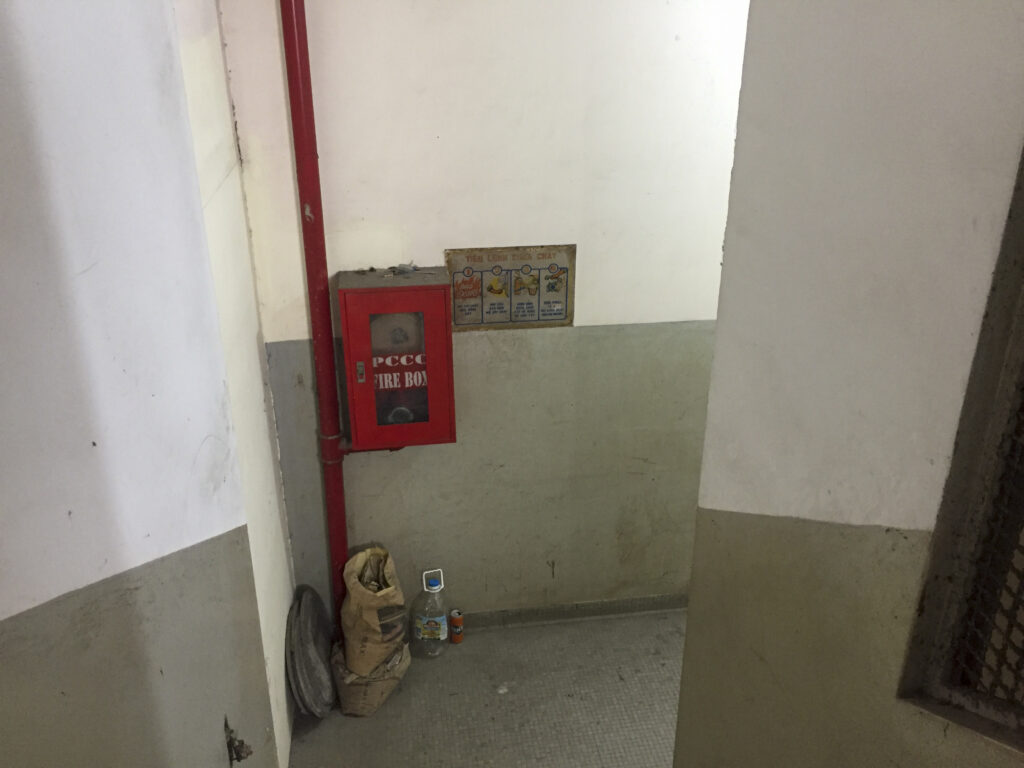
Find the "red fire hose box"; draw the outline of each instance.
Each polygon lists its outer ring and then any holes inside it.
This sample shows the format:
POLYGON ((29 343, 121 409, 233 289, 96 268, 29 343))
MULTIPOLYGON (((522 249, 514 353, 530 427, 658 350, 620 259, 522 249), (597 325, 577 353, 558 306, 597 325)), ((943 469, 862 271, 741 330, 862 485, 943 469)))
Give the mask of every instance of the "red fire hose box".
POLYGON ((336 274, 332 282, 335 338, 344 429, 353 451, 400 448, 407 446, 455 442, 455 430, 450 283, 446 268, 435 268, 344 271, 336 274))

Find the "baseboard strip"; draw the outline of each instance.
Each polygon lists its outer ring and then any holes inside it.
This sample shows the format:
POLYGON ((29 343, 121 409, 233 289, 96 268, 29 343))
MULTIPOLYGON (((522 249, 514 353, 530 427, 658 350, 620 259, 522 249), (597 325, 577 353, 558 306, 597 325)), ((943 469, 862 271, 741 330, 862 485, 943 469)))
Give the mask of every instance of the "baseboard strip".
POLYGON ((503 627, 515 625, 551 623, 628 614, 683 609, 687 604, 687 596, 682 594, 673 594, 611 600, 600 600, 534 608, 512 609, 467 614, 467 625, 477 629, 491 627, 503 627))

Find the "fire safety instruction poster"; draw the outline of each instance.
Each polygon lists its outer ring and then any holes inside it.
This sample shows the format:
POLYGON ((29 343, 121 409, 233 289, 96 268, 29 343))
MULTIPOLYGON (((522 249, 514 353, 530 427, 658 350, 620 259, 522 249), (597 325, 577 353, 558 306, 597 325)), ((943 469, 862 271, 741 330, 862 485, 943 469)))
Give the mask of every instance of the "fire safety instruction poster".
POLYGON ((564 326, 572 324, 575 275, 575 245, 531 246, 445 250, 446 263, 452 282, 453 324, 454 330, 472 330, 564 326))

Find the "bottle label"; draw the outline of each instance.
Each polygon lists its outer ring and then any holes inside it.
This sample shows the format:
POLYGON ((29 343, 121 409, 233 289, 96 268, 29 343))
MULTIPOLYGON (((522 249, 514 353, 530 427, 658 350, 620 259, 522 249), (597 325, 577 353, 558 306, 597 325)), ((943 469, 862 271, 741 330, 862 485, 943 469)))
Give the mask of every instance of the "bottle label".
POLYGON ((445 615, 438 616, 416 616, 414 622, 414 637, 418 640, 446 640, 448 637, 448 621, 445 615))

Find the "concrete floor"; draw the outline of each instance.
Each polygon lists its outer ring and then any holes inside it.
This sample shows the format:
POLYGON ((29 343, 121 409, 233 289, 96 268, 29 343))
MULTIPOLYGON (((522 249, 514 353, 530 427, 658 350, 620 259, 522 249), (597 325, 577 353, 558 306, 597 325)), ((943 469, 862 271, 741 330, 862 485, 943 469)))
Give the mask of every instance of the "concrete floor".
POLYGON ((393 768, 410 765, 443 765, 455 768, 535 766, 557 768, 671 768, 686 612, 674 610, 552 623, 473 630, 467 619, 465 642, 433 660, 416 659, 399 687, 375 715, 363 719, 343 717, 336 710, 322 721, 297 720, 291 756, 291 768, 393 768))

